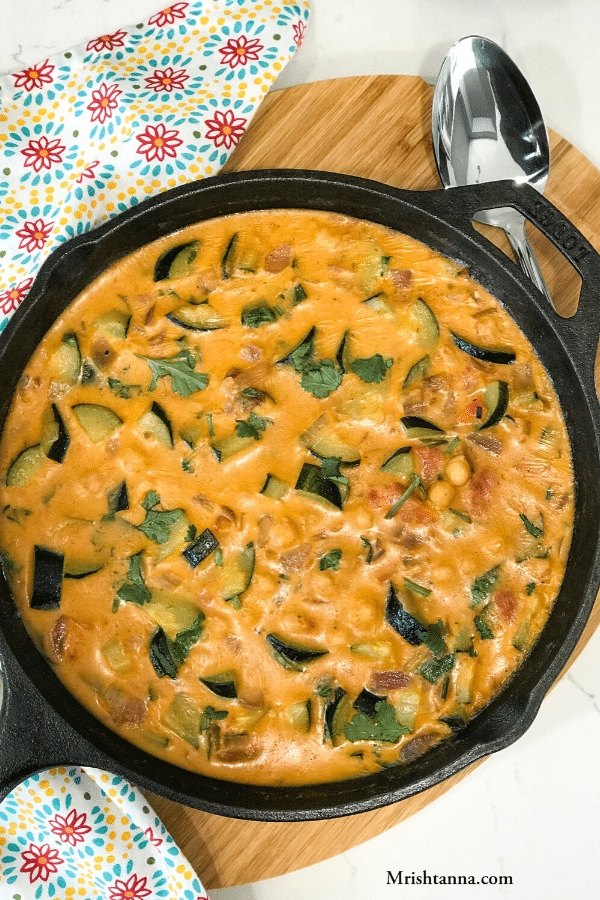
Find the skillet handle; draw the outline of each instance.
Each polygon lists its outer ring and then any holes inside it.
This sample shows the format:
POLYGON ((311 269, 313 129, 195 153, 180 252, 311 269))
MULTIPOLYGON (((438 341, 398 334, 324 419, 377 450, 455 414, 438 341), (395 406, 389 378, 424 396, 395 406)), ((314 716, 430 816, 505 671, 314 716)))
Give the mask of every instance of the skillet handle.
POLYGON ((59 766, 81 765, 86 755, 93 759, 98 756, 89 745, 69 725, 56 714, 25 675, 0 634, 0 678, 2 686, 0 716, 0 800, 22 781, 35 773, 59 766))
POLYGON ((500 181, 444 190, 444 201, 450 201, 447 206, 449 223, 463 226, 470 223, 477 213, 483 210, 509 206, 518 210, 548 238, 573 266, 583 280, 577 310, 571 318, 566 318, 551 310, 557 321, 557 326, 565 341, 571 354, 581 361, 583 370, 588 369, 592 361, 592 373, 600 335, 600 256, 593 246, 570 221, 545 197, 528 184, 516 184, 512 181, 500 181))

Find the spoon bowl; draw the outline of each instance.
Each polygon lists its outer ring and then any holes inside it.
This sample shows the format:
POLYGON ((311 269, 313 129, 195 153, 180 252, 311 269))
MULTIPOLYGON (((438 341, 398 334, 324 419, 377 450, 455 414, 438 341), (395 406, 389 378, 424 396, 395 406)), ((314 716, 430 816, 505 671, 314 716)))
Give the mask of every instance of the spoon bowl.
MULTIPOLYGON (((432 144, 437 167, 444 188, 504 180, 520 183, 528 182, 542 194, 548 181, 550 161, 550 150, 547 132, 539 106, 525 78, 509 56, 494 42, 476 35, 460 39, 449 51, 442 65, 434 91, 432 111, 432 144)), ((477 221, 503 228, 524 271, 552 303, 551 297, 525 232, 525 221, 522 215, 511 207, 482 211, 476 215, 477 221)))

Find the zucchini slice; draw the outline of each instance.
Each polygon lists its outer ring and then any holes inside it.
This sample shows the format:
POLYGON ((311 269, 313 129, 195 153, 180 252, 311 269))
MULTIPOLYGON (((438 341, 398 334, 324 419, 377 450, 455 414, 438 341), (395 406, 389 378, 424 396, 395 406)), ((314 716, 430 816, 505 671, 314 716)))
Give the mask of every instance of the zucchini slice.
POLYGON ((121 339, 125 339, 131 317, 130 314, 122 310, 115 309, 104 313, 97 317, 92 323, 92 327, 109 337, 121 339))
POLYGON ((239 236, 236 231, 232 236, 228 243, 224 254, 221 261, 222 279, 229 279, 232 275, 235 268, 235 264, 236 250, 239 236))
POLYGON ((6 485, 10 487, 20 487, 27 486, 31 480, 41 467, 46 457, 43 448, 39 444, 34 446, 26 448, 14 459, 9 468, 6 477, 6 485))
POLYGON ((342 510, 344 502, 340 485, 325 476, 322 467, 304 462, 294 489, 301 494, 317 500, 329 506, 342 510))
POLYGON ((300 436, 300 440, 312 454, 320 459, 334 458, 339 459, 340 465, 352 467, 359 466, 361 459, 360 454, 357 450, 340 439, 333 431, 319 430, 316 435, 309 429, 300 436))
POLYGON ((384 696, 377 695, 365 688, 364 688, 357 697, 353 704, 354 709, 365 714, 366 715, 371 718, 375 718, 376 714, 376 705, 382 700, 388 699, 384 696))
POLYGON ((417 416, 402 416, 401 421, 402 425, 408 437, 420 440, 423 443, 431 444, 442 443, 444 440, 444 432, 442 428, 427 420, 417 416))
POLYGON ((192 528, 191 524, 185 512, 182 510, 177 520, 170 526, 168 539, 159 546, 154 558, 154 563, 159 563, 177 551, 182 550, 189 541, 190 528, 194 534, 196 528, 192 528))
POLYGON ((43 413, 42 420, 40 440, 40 444, 48 458, 58 463, 62 463, 68 448, 70 442, 70 438, 65 426, 62 418, 55 404, 51 404, 43 413))
POLYGON ((394 710, 395 716, 400 725, 407 729, 409 733, 413 732, 415 727, 415 722, 420 703, 420 692, 408 688, 396 691, 392 703, 394 710))
POLYGON ((82 403, 71 407, 82 428, 92 443, 98 443, 108 437, 122 424, 122 420, 114 411, 107 407, 96 404, 88 404, 82 403))
POLYGON ((411 645, 416 646, 421 644, 426 634, 426 627, 414 618, 411 614, 407 612, 397 595, 396 591, 392 583, 390 583, 386 602, 385 615, 386 620, 393 629, 411 645))
POLYGON ((209 528, 204 529, 195 539, 182 553, 185 558, 191 567, 195 568, 215 550, 219 546, 219 542, 209 528))
POLYGON ((229 554, 225 560, 223 566, 224 582, 221 591, 223 599, 235 603, 239 603, 239 599, 248 589, 252 580, 255 564, 255 547, 253 542, 249 542, 242 550, 234 554, 229 554))
POLYGON ((289 488, 287 484, 273 475, 269 473, 261 490, 262 494, 275 500, 282 500, 289 488))
POLYGON ((218 462, 222 463, 227 461, 232 457, 256 445, 256 441, 253 435, 243 436, 238 435, 236 431, 226 437, 212 442, 210 446, 214 453, 218 462))
POLYGON ((484 397, 488 413, 486 420, 479 427, 479 431, 489 428, 499 423, 505 415, 508 406, 509 396, 509 389, 508 385, 505 381, 499 380, 488 385, 485 390, 484 397))
POLYGON ((94 563, 90 561, 81 561, 73 560, 70 562, 65 562, 63 570, 63 574, 64 578, 69 578, 78 580, 87 577, 100 571, 104 567, 102 563, 94 563))
POLYGON ((383 315, 389 318, 396 319, 396 314, 394 308, 388 300, 387 296, 384 292, 380 292, 362 301, 362 303, 378 314, 383 315))
POLYGON ((172 312, 167 314, 166 318, 180 327, 189 330, 204 332, 217 330, 225 328, 229 326, 230 322, 214 310, 207 302, 199 304, 193 304, 189 303, 179 307, 172 312))
POLYGON ((404 446, 397 449, 391 456, 387 458, 381 466, 380 470, 387 473, 402 477, 408 477, 414 473, 414 462, 411 450, 411 446, 404 446))
POLYGON ((231 671, 220 673, 207 677, 200 677, 199 680, 203 684, 215 695, 225 699, 237 699, 237 688, 235 678, 235 672, 231 671))
POLYGON ((505 365, 515 363, 516 355, 512 350, 496 350, 479 346, 472 343, 466 339, 451 331, 451 334, 455 344, 460 350, 477 359, 487 362, 505 365))
POLYGON ((199 737, 202 717, 202 712, 186 694, 178 691, 161 717, 161 724, 176 734, 197 750, 200 743, 199 737))
POLYGON ((57 610, 60 606, 62 589, 64 562, 64 554, 36 545, 34 549, 34 563, 32 592, 30 602, 30 608, 40 610, 57 610))
POLYGON ((312 708, 311 699, 304 701, 299 701, 290 705, 285 711, 285 715, 294 728, 299 732, 307 734, 310 730, 312 719, 312 708))
POLYGON ((333 697, 326 704, 324 716, 324 740, 330 740, 335 745, 344 740, 344 728, 349 721, 352 715, 352 705, 350 697, 341 687, 337 687, 333 697))
POLYGON ((119 512, 130 509, 129 502, 127 484, 124 479, 121 483, 107 493, 107 497, 108 515, 113 515, 119 512))
POLYGON ((406 388, 417 381, 423 379, 427 374, 431 360, 429 355, 425 355, 416 362, 413 365, 409 370, 403 382, 403 388, 406 388))
POLYGON ((169 279, 176 279, 185 277, 193 273, 194 269, 194 263, 198 254, 199 244, 198 240, 187 243, 178 245, 164 252, 158 259, 155 265, 154 274, 154 282, 169 279))
POLYGON ((438 321, 435 315, 427 303, 420 298, 414 304, 413 311, 418 323, 418 339, 421 346, 428 350, 432 350, 436 345, 440 336, 440 330, 438 321))
POLYGON ((316 335, 316 326, 313 326, 304 338, 285 356, 277 360, 277 364, 291 365, 297 372, 301 373, 306 365, 311 361, 314 355, 314 342, 316 335))
POLYGON ((49 360, 49 369, 50 375, 60 382, 69 386, 75 385, 79 378, 82 365, 82 360, 77 337, 72 331, 64 335, 59 347, 49 360))
POLYGON ((193 603, 169 592, 154 590, 149 601, 144 608, 150 619, 164 631, 167 636, 175 638, 176 636, 186 632, 201 620, 203 622, 204 616, 200 609, 193 603))
POLYGON ((168 417, 162 408, 154 401, 152 407, 138 419, 137 425, 142 431, 151 435, 160 443, 169 448, 173 448, 173 441, 171 425, 168 417))
POLYGON ((294 642, 285 641, 274 634, 270 633, 265 637, 276 659, 287 669, 294 671, 303 671, 306 664, 322 656, 326 655, 329 651, 325 649, 307 647, 294 642))
POLYGON ((346 331, 338 348, 335 359, 338 367, 343 376, 345 374, 350 370, 351 360, 349 352, 349 347, 350 333, 346 331))

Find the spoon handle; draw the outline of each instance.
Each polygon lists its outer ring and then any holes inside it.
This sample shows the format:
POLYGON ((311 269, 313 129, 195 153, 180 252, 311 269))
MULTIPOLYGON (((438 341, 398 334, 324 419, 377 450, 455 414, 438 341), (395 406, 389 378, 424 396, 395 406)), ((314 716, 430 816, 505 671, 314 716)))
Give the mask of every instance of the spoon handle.
POLYGON ((525 219, 519 212, 511 208, 503 210, 504 218, 502 226, 505 231, 515 253, 517 260, 524 272, 553 305, 552 299, 538 263, 525 231, 525 219))

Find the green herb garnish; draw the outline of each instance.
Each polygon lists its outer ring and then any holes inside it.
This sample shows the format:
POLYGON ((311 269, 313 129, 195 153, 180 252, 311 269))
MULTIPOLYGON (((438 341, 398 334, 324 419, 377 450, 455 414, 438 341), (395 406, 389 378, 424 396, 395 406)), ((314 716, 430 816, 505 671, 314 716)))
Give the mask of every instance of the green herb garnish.
MULTIPOLYGON (((141 569, 141 551, 129 558, 128 581, 121 586, 117 592, 116 597, 118 601, 129 602, 133 602, 139 605, 149 602, 151 598, 151 594, 144 581, 141 569)), ((114 612, 118 607, 118 603, 112 607, 114 612)))
POLYGON ((446 645, 442 635, 442 629, 443 627, 441 619, 436 622, 426 627, 422 636, 422 643, 430 649, 434 655, 438 656, 446 650, 446 645))
POLYGON ((171 377, 172 390, 186 398, 191 394, 205 389, 208 383, 208 374, 195 372, 195 359, 188 350, 183 350, 173 356, 168 358, 155 359, 138 355, 138 358, 142 359, 149 365, 152 375, 149 391, 153 391, 156 387, 160 377, 171 377))
POLYGON ((312 363, 305 367, 302 372, 301 385, 304 390, 313 394, 314 397, 321 399, 328 397, 331 393, 339 387, 342 381, 342 374, 335 366, 332 360, 325 359, 318 362, 312 363))
POLYGON ((333 569, 334 571, 338 571, 340 562, 342 557, 342 550, 337 548, 329 551, 322 556, 319 561, 319 568, 322 572, 327 569, 333 569))
POLYGON ((471 597, 470 608, 474 608, 482 603, 493 590, 498 582, 500 567, 496 566, 474 580, 471 587, 471 597))
POLYGON ((536 581, 532 581, 527 584, 526 589, 526 593, 529 597, 535 591, 536 587, 536 581))
POLYGON ((408 590, 417 595, 423 597, 427 597, 431 594, 431 590, 422 586, 407 578, 404 578, 403 581, 404 585, 408 590))
POLYGON ((535 538, 541 537, 544 533, 543 526, 542 528, 538 527, 531 522, 525 515, 521 513, 520 518, 528 533, 535 538))
POLYGON ((154 491, 148 491, 141 505, 146 511, 146 516, 144 520, 137 528, 143 532, 149 539, 159 544, 165 543, 169 539, 170 533, 170 529, 183 513, 183 509, 167 510, 155 510, 154 507, 160 503, 160 496, 154 491))
POLYGON ((487 640, 494 638, 494 634, 486 623, 478 616, 474 616, 474 623, 482 639, 487 640))
POLYGON ((420 669, 421 675, 433 684, 443 675, 450 671, 453 667, 455 662, 454 654, 450 654, 445 656, 429 660, 422 665, 420 669))
POLYGON ((380 383, 387 373, 387 369, 393 364, 392 358, 384 358, 380 354, 376 354, 368 358, 359 358, 352 361, 350 365, 351 370, 365 383, 380 383))
POLYGON ((271 419, 265 417, 261 417, 251 412, 248 421, 237 420, 236 428, 236 432, 239 437, 251 437, 258 441, 268 425, 273 423, 271 419))
POLYGON ((454 451, 460 444, 460 438, 456 435, 449 443, 446 447, 444 451, 445 455, 451 455, 454 451))
POLYGON ((190 460, 186 458, 183 458, 181 462, 182 469, 187 472, 189 473, 193 473, 194 469, 192 464, 190 460))
POLYGON ((207 731, 212 720, 222 720, 228 716, 228 711, 224 710, 216 710, 211 706, 206 706, 200 718, 200 723, 199 732, 207 731))
POLYGON ((369 565, 372 561, 374 552, 372 542, 367 538, 361 535, 361 540, 363 544, 367 549, 367 554, 366 561, 369 565))
POLYGON ((251 328, 256 328, 266 324, 274 323, 278 318, 276 310, 270 306, 266 305, 245 307, 242 311, 241 316, 242 325, 251 328))
POLYGON ((108 386, 115 395, 123 399, 129 399, 133 396, 140 394, 142 389, 140 385, 130 384, 125 384, 115 378, 108 378, 108 386))
POLYGON ((384 698, 375 704, 375 714, 373 718, 359 711, 344 728, 344 734, 349 741, 374 740, 391 743, 395 743, 404 735, 409 733, 409 729, 399 723, 395 717, 394 708, 384 698))
POLYGON ((421 484, 419 476, 414 473, 411 477, 411 481, 408 487, 401 497, 399 498, 385 515, 385 519, 389 519, 393 517, 417 487, 421 484))

